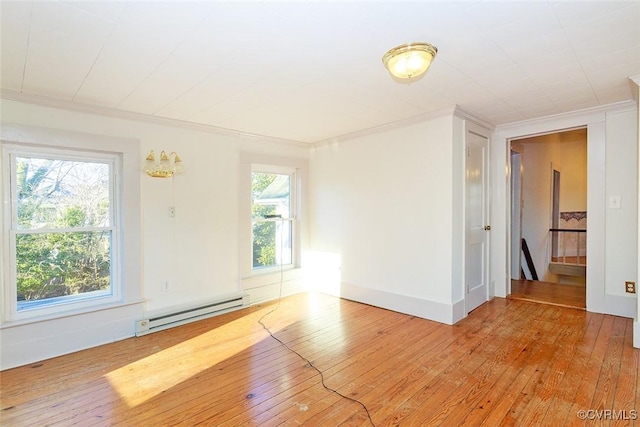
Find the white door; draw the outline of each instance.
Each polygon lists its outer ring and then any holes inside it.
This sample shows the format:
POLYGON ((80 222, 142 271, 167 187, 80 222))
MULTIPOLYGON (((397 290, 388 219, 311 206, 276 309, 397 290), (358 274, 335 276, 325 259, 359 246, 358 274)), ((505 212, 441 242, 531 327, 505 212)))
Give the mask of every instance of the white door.
POLYGON ((465 204, 466 208, 465 217, 465 261, 466 311, 469 312, 488 300, 488 236, 490 229, 488 222, 488 137, 484 129, 468 125, 465 132, 466 157, 465 170, 466 179, 465 184, 465 204))

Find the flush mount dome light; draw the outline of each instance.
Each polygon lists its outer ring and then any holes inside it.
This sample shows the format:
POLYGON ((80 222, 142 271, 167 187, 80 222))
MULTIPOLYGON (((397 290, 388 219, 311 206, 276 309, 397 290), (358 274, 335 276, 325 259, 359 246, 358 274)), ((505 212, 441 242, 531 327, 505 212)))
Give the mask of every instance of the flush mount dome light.
POLYGON ((437 48, 429 43, 418 42, 400 45, 390 50, 383 56, 382 60, 385 66, 393 77, 404 80, 409 79, 413 79, 422 75, 426 72, 437 52, 437 48))

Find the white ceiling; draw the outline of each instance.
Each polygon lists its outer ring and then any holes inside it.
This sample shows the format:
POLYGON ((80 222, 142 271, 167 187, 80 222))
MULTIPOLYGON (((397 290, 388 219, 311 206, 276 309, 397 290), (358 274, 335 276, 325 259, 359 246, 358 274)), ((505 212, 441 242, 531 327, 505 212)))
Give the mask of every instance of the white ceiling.
POLYGON ((303 142, 315 142, 423 115, 457 105, 467 112, 496 125, 633 99, 628 77, 640 75, 640 1, 482 1, 450 2, 420 1, 167 1, 1 1, 1 80, 4 97, 44 97, 78 106, 84 105, 192 122, 241 132, 303 142), (393 46, 412 41, 428 41, 440 49, 427 75, 413 84, 400 84, 390 78, 380 59, 393 46))

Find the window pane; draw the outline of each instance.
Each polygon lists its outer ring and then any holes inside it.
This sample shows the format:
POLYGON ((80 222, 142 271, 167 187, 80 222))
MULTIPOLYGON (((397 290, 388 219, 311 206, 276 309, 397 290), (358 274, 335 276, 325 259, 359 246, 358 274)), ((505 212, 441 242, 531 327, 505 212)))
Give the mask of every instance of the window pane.
POLYGON ((97 227, 110 226, 109 183, 110 176, 108 163, 83 162, 26 157, 16 157, 17 215, 18 229, 57 228, 97 227))
POLYGON ((260 268, 281 265, 287 265, 292 263, 292 238, 292 225, 291 221, 285 220, 280 221, 262 221, 254 222, 253 227, 253 268, 260 268))
POLYGON ((275 173, 253 172, 252 177, 252 207, 253 229, 253 268, 261 268, 292 264, 292 222, 288 219, 292 216, 291 199, 291 175, 284 173, 275 173))
POLYGON ((288 218, 290 217, 290 176, 284 174, 258 173, 254 172, 252 175, 252 219, 267 218, 277 216, 288 218))
POLYGON ((16 261, 18 310, 26 308, 31 301, 41 301, 68 296, 85 294, 96 291, 111 291, 111 265, 110 261, 111 245, 111 231, 102 232, 78 232, 22 234, 16 235, 16 261))

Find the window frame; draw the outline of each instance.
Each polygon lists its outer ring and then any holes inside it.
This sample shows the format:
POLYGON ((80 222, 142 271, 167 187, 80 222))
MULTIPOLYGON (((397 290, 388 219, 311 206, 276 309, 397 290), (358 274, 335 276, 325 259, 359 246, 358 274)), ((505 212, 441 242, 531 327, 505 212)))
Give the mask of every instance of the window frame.
POLYGON ((291 167, 256 163, 252 163, 250 169, 250 177, 249 181, 252 182, 252 177, 254 173, 276 174, 281 175, 288 175, 290 187, 289 192, 289 210, 290 214, 288 218, 279 218, 278 220, 289 222, 291 229, 291 262, 287 264, 278 264, 273 266, 261 267, 253 267, 253 244, 254 240, 253 227, 255 222, 272 222, 276 220, 272 219, 266 219, 258 220, 254 219, 251 213, 253 206, 253 201, 250 196, 249 212, 250 241, 250 247, 249 266, 252 276, 267 274, 298 268, 299 262, 298 248, 299 244, 298 209, 298 185, 298 171, 296 167, 291 167))
POLYGON ((2 288, 2 294, 4 298, 3 321, 19 321, 68 313, 91 310, 101 306, 113 304, 122 301, 123 289, 121 270, 121 207, 122 198, 121 185, 123 162, 122 155, 117 152, 99 151, 77 147, 67 147, 3 141, 2 146, 3 174, 3 199, 8 207, 5 211, 3 233, 5 244, 5 275, 2 288), (20 308, 17 299, 17 267, 16 236, 20 234, 45 234, 49 232, 78 232, 97 231, 96 227, 85 227, 74 229, 53 229, 49 228, 20 230, 17 223, 16 170, 16 157, 27 157, 86 162, 97 162, 109 165, 109 227, 99 227, 110 231, 110 289, 106 291, 94 291, 83 294, 51 298, 49 302, 20 308))

